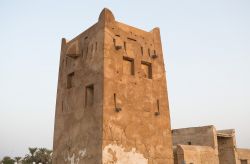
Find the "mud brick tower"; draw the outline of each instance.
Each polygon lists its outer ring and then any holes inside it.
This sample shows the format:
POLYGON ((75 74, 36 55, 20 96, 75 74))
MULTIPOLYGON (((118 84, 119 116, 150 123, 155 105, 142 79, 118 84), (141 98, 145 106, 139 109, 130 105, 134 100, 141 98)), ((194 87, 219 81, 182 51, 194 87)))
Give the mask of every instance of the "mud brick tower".
POLYGON ((68 163, 87 164, 173 164, 173 159, 169 107, 167 93, 166 79, 164 66, 162 49, 159 28, 155 28, 149 32, 117 22, 110 10, 104 9, 100 14, 98 22, 88 29, 70 41, 62 39, 58 85, 55 119, 54 140, 53 148, 54 152, 53 163, 58 164, 68 163))

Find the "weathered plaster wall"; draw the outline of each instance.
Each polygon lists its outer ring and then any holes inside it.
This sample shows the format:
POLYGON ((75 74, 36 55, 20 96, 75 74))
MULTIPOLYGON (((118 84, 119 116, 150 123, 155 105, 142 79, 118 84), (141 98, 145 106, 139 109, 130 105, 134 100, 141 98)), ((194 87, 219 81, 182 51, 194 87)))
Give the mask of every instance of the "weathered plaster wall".
POLYGON ((178 144, 177 149, 175 152, 176 154, 174 155, 178 158, 175 161, 176 164, 184 164, 182 163, 191 164, 219 164, 219 161, 217 153, 212 147, 206 146, 202 146, 184 145, 179 145, 178 144))
POLYGON ((241 161, 241 164, 250 164, 250 149, 245 149, 237 148, 237 152, 239 161, 239 164, 241 161))
POLYGON ((117 22, 114 19, 106 24, 105 29, 104 71, 104 99, 103 122, 103 152, 103 163, 107 164, 109 163, 126 164, 130 163, 147 164, 169 164, 173 163, 172 148, 171 133, 168 102, 166 80, 159 29, 155 28, 150 32, 146 32, 124 24, 117 22), (152 68, 152 72, 147 70, 152 68))

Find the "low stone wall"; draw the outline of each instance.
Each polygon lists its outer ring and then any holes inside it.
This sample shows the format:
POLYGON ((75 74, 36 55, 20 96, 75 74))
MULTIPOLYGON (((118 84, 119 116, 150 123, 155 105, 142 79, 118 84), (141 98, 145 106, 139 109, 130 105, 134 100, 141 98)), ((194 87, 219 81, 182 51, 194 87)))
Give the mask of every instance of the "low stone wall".
POLYGON ((176 164, 181 164, 185 163, 190 164, 211 164, 211 163, 215 164, 219 164, 219 161, 217 153, 216 153, 217 151, 211 147, 207 146, 202 146, 184 145, 179 145, 176 147, 176 151, 174 151, 175 163, 176 164))

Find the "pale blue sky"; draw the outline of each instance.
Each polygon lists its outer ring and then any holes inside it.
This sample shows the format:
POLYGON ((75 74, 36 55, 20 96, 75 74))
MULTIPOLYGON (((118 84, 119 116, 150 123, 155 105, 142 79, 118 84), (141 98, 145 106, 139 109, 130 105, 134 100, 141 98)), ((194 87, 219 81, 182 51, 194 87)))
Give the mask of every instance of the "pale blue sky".
POLYGON ((0 0, 0 137, 0 158, 5 155, 25 155, 29 146, 45 147, 52 148, 57 79, 61 37, 71 39, 86 29, 97 21, 99 14, 104 7, 110 8, 118 21, 149 31, 156 26, 160 27, 166 67, 168 84, 172 127, 176 128, 214 124, 218 129, 229 128, 235 128, 237 133, 237 145, 250 148, 250 33, 250 0, 211 0, 207 1, 195 0, 160 0, 136 1, 128 0, 124 1, 112 0, 73 0, 69 1, 63 0, 58 1, 44 0, 39 1, 29 0, 0 0))

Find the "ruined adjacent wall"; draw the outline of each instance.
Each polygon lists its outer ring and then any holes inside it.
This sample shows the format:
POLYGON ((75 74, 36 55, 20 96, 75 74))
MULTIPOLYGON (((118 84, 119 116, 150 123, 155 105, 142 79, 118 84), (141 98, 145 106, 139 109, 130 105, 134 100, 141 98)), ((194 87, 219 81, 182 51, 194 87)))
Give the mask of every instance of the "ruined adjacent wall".
POLYGON ((238 163, 238 159, 236 149, 235 132, 234 130, 219 130, 221 131, 217 131, 217 135, 218 145, 219 156, 220 164, 236 164, 238 163))
POLYGON ((167 92, 166 80, 159 29, 156 28, 149 32, 144 31, 115 21, 113 14, 108 9, 104 9, 100 15, 98 22, 93 26, 75 38, 68 42, 64 38, 62 42, 59 73, 55 119, 54 142, 54 152, 53 163, 58 164, 68 163, 105 164, 115 163, 124 164, 169 164, 173 163, 173 158, 170 121, 167 92))

